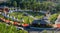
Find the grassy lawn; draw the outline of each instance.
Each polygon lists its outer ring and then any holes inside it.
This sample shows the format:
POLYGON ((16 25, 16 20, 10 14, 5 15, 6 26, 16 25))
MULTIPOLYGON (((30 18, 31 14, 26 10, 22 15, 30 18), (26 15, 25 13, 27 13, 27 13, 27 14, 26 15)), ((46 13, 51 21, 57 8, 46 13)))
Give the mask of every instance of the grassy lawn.
MULTIPOLYGON (((14 13, 10 13, 10 15, 15 17, 19 19, 20 21, 21 17, 23 19, 25 23, 32 22, 34 19, 28 16, 24 16, 23 12, 12 12, 14 13), (29 22, 28 20, 29 18, 29 22)), ((34 12, 36 13, 32 12, 28 12, 26 13, 30 14, 35 17, 40 19, 41 17, 42 19, 43 15, 42 13, 34 12)))
POLYGON ((20 21, 21 17, 23 19, 25 23, 30 22, 32 22, 34 19, 28 16, 24 16, 22 12, 12 12, 14 13, 10 13, 10 15, 15 17, 19 19, 20 21), (29 22, 28 20, 29 18, 29 22))
POLYGON ((39 12, 26 12, 29 14, 37 18, 42 18, 44 14, 39 12))

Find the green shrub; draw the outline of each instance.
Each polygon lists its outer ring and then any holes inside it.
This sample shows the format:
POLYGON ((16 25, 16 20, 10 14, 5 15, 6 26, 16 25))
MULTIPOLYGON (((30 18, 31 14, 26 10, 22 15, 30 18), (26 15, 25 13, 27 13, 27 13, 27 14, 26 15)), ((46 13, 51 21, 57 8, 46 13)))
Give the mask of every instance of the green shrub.
POLYGON ((47 33, 46 29, 45 31, 44 29, 43 33, 47 33))
POLYGON ((57 18, 58 14, 52 14, 49 19, 51 21, 49 22, 55 23, 55 21, 57 18))
POLYGON ((27 33, 28 33, 28 32, 24 30, 20 30, 18 32, 16 27, 12 25, 6 26, 6 24, 4 23, 0 23, 0 33, 24 33, 22 32, 27 33))

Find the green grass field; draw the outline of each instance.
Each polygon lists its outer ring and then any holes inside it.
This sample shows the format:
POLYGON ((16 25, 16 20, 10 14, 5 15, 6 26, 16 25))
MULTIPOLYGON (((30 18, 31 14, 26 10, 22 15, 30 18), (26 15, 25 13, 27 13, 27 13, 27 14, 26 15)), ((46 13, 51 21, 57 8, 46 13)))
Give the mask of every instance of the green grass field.
MULTIPOLYGON (((34 19, 28 16, 24 16, 24 13, 22 12, 12 12, 14 13, 10 13, 10 15, 15 17, 19 19, 20 21, 21 17, 24 21, 26 23, 30 22, 31 23, 34 19), (28 22, 28 20, 29 20, 29 21, 28 22)), ((41 13, 36 12, 38 13, 28 12, 27 13, 29 14, 33 16, 34 16, 34 17, 39 19, 43 17, 43 14, 41 13)))

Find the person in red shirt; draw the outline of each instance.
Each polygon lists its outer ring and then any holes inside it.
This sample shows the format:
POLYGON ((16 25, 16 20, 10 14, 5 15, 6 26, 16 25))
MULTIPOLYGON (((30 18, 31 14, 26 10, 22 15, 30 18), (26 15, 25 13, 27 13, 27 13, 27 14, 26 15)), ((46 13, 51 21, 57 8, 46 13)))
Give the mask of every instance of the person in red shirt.
POLYGON ((5 19, 1 19, 4 21, 5 23, 5 19))
POLYGON ((19 23, 14 21, 13 25, 16 25, 17 27, 18 24, 19 23))
POLYGON ((6 20, 4 21, 8 24, 10 24, 10 20, 6 20))

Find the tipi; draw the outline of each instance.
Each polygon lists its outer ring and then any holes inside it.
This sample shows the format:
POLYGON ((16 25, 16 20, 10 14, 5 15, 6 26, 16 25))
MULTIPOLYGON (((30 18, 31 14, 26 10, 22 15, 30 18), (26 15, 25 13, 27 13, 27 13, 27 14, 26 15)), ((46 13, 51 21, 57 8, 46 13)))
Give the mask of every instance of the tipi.
POLYGON ((58 15, 57 20, 55 22, 55 26, 58 28, 60 28, 60 15, 58 15))

